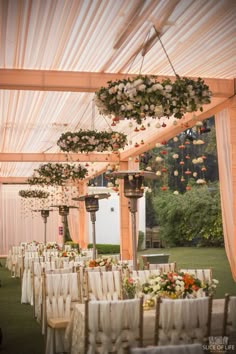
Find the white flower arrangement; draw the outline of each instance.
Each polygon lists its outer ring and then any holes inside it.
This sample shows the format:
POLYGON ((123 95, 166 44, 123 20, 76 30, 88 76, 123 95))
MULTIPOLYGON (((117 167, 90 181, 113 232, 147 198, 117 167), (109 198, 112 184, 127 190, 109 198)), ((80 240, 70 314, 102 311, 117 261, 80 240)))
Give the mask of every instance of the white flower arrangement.
POLYGON ((71 152, 92 152, 115 151, 121 148, 124 148, 127 143, 127 137, 125 134, 113 131, 109 132, 103 131, 100 132, 92 130, 81 130, 77 132, 69 132, 63 133, 57 142, 57 146, 58 145, 62 151, 71 152))
POLYGON ((190 112, 194 112, 198 110, 203 111, 203 105, 211 103, 211 93, 208 87, 201 78, 194 80, 185 77, 181 78, 178 75, 173 83, 169 78, 159 82, 154 77, 142 76, 140 75, 132 79, 128 79, 113 81, 109 81, 107 87, 102 87, 95 94, 94 101, 100 113, 106 116, 131 119, 135 119, 138 124, 141 124, 143 118, 148 117, 157 118, 173 116, 178 119, 182 118, 185 113, 190 112))

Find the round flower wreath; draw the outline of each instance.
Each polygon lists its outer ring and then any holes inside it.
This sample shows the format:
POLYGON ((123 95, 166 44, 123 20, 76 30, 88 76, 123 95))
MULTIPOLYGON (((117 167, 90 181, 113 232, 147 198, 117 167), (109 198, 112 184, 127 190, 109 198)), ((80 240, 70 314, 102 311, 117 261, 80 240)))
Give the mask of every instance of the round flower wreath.
POLYGON ((20 196, 24 198, 42 198, 40 199, 47 198, 50 194, 50 193, 45 191, 39 190, 20 190, 19 193, 20 196))
POLYGON ((37 168, 34 175, 28 179, 28 183, 32 185, 36 184, 37 185, 65 185, 67 181, 72 179, 74 181, 78 179, 84 179, 88 171, 88 170, 80 165, 62 164, 57 163, 53 164, 54 163, 49 163, 40 166, 38 170, 37 168))
POLYGON ((57 142, 57 144, 61 149, 63 151, 70 152, 86 152, 86 153, 94 151, 96 152, 111 151, 117 150, 124 147, 127 143, 127 136, 121 133, 112 131, 113 132, 107 132, 103 131, 101 132, 90 130, 82 130, 82 129, 77 132, 69 132, 63 133, 57 142))
POLYGON ((113 81, 108 81, 108 87, 102 87, 95 94, 94 101, 98 109, 101 114, 120 118, 135 119, 138 124, 141 124, 143 118, 148 117, 157 118, 173 116, 178 119, 182 118, 186 112, 194 112, 198 110, 203 111, 202 105, 211 103, 211 93, 208 87, 201 78, 194 80, 185 77, 181 78, 178 75, 173 83, 169 78, 159 82, 154 77, 142 76, 140 75, 132 79, 128 79, 113 81))

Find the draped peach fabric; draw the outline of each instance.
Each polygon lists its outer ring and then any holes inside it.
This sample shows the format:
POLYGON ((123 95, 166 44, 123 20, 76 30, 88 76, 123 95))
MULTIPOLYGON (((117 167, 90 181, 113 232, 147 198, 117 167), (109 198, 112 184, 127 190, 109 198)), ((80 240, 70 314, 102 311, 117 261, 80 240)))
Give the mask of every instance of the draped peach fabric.
POLYGON ((219 176, 220 186, 221 202, 223 226, 225 246, 226 252, 234 280, 236 281, 236 215, 235 206, 236 184, 236 168, 235 170, 236 158, 234 152, 236 148, 236 110, 232 108, 226 109, 216 114, 215 121, 217 143, 217 147, 219 170, 219 176))

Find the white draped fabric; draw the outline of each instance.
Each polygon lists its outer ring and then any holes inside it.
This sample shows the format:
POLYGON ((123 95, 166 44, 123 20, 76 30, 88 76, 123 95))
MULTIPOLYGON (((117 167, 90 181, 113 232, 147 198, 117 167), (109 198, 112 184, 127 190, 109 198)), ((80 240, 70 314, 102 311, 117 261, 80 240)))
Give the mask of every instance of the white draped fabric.
POLYGON ((71 208, 68 216, 67 217, 69 230, 70 232, 71 239, 75 242, 79 243, 79 236, 78 232, 79 228, 79 224, 78 209, 75 209, 71 208))
POLYGON ((236 332, 236 296, 232 296, 230 297, 229 306, 229 318, 232 323, 232 331, 236 332))
MULTIPOLYGON (((22 241, 29 242, 35 240, 39 242, 44 242, 44 225, 43 220, 39 212, 34 212, 26 214, 22 213, 22 199, 19 195, 19 190, 28 189, 30 186, 14 185, 0 185, 0 210, 1 208, 0 231, 1 238, 0 247, 0 254, 8 254, 11 247, 19 245, 22 241)), ((51 212, 47 220, 47 240, 59 242, 59 236, 58 227, 61 223, 61 218, 58 212, 56 211, 51 212)))
POLYGON ((122 344, 123 341, 128 342, 131 347, 137 345, 137 334, 139 329, 140 319, 140 299, 132 299, 134 300, 116 301, 92 301, 88 303, 89 309, 88 325, 89 329, 89 343, 88 354, 93 354, 98 352, 103 354, 107 354, 112 351, 121 354, 125 353, 122 344), (97 339, 101 343, 101 347, 97 348, 97 339), (99 327, 99 318, 100 320, 100 330, 99 327))
POLYGON ((178 345, 171 345, 154 347, 144 348, 131 348, 130 350, 130 354, 203 354, 204 352, 201 344, 194 343, 196 344, 178 345))
POLYGON ((138 280, 141 285, 147 282, 150 276, 155 275, 157 276, 160 275, 160 270, 158 269, 154 269, 152 270, 139 270, 137 271, 133 270, 130 274, 131 277, 138 280))
POLYGON ((121 275, 120 271, 109 271, 105 272, 95 271, 89 271, 87 272, 88 280, 89 298, 92 300, 117 300, 122 297, 121 296, 121 275))
POLYGON ((180 344, 182 343, 189 344, 193 342, 193 338, 196 338, 195 342, 203 343, 207 332, 209 298, 205 297, 194 299, 178 299, 174 300, 166 299, 161 299, 159 321, 159 345, 176 344, 180 344))
POLYGON ((234 121, 233 123, 233 118, 230 117, 229 110, 226 109, 216 114, 215 118, 215 122, 217 143, 217 147, 219 170, 220 189, 221 197, 221 202, 223 225, 225 246, 226 252, 230 265, 233 277, 236 282, 236 249, 235 220, 235 206, 233 188, 234 179, 232 168, 232 158, 234 147, 230 137, 231 137, 231 129, 233 129, 234 121))

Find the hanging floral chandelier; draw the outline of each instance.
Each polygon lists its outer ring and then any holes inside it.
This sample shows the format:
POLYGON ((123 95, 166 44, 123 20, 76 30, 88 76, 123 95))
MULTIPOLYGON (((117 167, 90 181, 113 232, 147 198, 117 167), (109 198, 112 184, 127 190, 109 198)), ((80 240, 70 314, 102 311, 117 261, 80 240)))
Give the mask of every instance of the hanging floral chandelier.
MULTIPOLYGON (((153 40, 157 37, 160 43, 172 69, 175 75, 175 80, 165 79, 161 82, 157 81, 157 77, 153 76, 141 75, 141 69, 139 75, 133 78, 129 78, 122 80, 108 81, 108 87, 101 87, 95 94, 94 101, 100 113, 115 120, 127 118, 136 120, 137 124, 142 124, 143 120, 149 117, 154 118, 159 118, 172 116, 180 120, 186 112, 190 112, 203 111, 203 105, 211 103, 211 92, 201 77, 196 80, 185 77, 181 77, 177 74, 164 46, 160 38, 160 34, 153 25, 154 33, 153 40)), ((145 53, 151 44, 147 40, 146 47, 144 43, 143 52, 145 53)), ((143 58, 146 55, 142 53, 143 58)))
POLYGON ((75 181, 79 179, 84 179, 88 171, 88 170, 80 165, 70 164, 49 163, 40 166, 39 169, 36 169, 34 175, 28 179, 28 183, 32 185, 59 185, 57 186, 66 185, 70 180, 75 181))
POLYGON ((19 193, 20 197, 25 198, 32 198, 45 199, 49 197, 50 193, 42 190, 20 190, 19 193))
POLYGON ((140 75, 132 79, 128 79, 113 81, 109 81, 107 87, 101 87, 95 94, 94 101, 100 113, 111 118, 117 117, 120 119, 134 119, 138 124, 142 124, 143 119, 147 117, 157 118, 173 116, 178 119, 182 118, 186 112, 194 112, 198 110, 203 111, 203 105, 211 103, 211 93, 208 87, 201 78, 194 80, 185 77, 181 78, 177 75, 174 83, 168 78, 159 83, 155 77, 149 77, 140 75))
POLYGON ((99 132, 95 130, 82 130, 82 129, 77 132, 69 132, 63 133, 57 142, 57 146, 58 145, 62 151, 71 152, 83 152, 87 153, 92 152, 116 151, 119 149, 123 149, 127 143, 127 137, 125 134, 113 131, 109 132, 103 131, 99 132))

